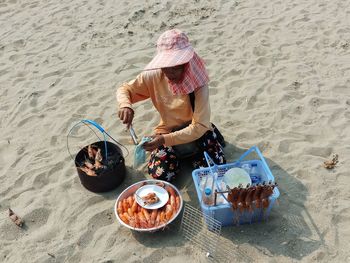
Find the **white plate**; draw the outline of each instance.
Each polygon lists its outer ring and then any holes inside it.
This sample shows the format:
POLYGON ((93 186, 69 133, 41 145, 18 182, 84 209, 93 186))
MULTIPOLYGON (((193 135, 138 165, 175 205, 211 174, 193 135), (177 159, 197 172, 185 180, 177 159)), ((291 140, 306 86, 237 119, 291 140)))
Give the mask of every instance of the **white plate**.
POLYGON ((135 193, 135 197, 137 202, 140 206, 145 208, 148 209, 157 209, 162 207, 167 203, 169 199, 169 195, 168 193, 164 188, 157 185, 149 184, 151 185, 146 185, 139 188, 135 193), (144 204, 143 200, 141 198, 152 192, 154 192, 160 200, 156 203, 152 204, 144 204))
POLYGON ((252 182, 251 179, 249 175, 244 169, 238 168, 231 168, 225 173, 223 179, 224 181, 231 189, 240 185, 241 183, 244 189, 249 183, 251 186, 252 182))

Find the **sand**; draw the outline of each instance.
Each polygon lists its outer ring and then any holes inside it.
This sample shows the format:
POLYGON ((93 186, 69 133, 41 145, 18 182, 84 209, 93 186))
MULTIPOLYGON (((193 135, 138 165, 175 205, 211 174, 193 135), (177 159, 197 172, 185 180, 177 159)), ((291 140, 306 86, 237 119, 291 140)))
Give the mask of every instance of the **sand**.
MULTIPOLYGON (((107 0, 91 1, 37 1, 5 0, 0 2, 0 213, 0 262, 207 262, 205 255, 181 236, 176 223, 164 232, 145 235, 133 232, 119 224, 114 215, 113 208, 117 196, 131 183, 149 178, 144 169, 133 170, 132 143, 116 115, 115 89, 123 82, 132 79, 150 60, 155 52, 154 43, 161 32, 173 27, 180 28, 187 33, 199 55, 205 59, 211 79, 210 88, 212 120, 224 134, 228 145, 225 149, 228 160, 233 161, 252 145, 257 145, 264 154, 279 185, 281 195, 267 222, 222 229, 222 243, 228 244, 233 260, 255 262, 349 262, 350 218, 349 170, 350 112, 350 12, 347 0, 326 1, 322 0, 301 1, 258 0, 216 1, 111 1, 107 0), (130 155, 126 157, 127 177, 121 186, 109 193, 97 194, 87 191, 80 183, 74 164, 66 149, 66 137, 73 125, 83 119, 96 120, 114 137, 129 149, 130 155), (8 219, 7 212, 9 206, 27 222, 22 230, 8 219), (321 164, 333 153, 339 154, 339 164, 332 170, 326 170, 321 164)), ((150 134, 159 119, 149 101, 136 104, 134 127, 139 136, 150 134)), ((191 176, 191 170, 187 166, 176 183, 181 191, 186 203, 199 207, 191 176)), ((70 142, 72 154, 77 153, 77 147, 86 145, 97 139, 84 129, 78 129, 80 136, 70 142)))

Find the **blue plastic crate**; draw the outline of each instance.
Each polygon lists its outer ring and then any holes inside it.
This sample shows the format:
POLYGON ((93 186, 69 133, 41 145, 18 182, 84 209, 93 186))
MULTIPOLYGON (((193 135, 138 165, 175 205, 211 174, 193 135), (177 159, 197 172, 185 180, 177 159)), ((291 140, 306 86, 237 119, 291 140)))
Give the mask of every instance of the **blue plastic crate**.
POLYGON ((217 172, 218 174, 218 181, 220 181, 227 170, 236 167, 241 167, 245 164, 253 165, 251 164, 257 165, 257 169, 261 177, 259 183, 272 181, 274 184, 274 177, 259 149, 255 145, 246 152, 235 162, 222 165, 214 165, 210 167, 197 169, 192 172, 192 175, 194 182, 201 209, 206 214, 221 222, 222 226, 245 224, 259 221, 266 220, 272 208, 280 194, 277 187, 275 187, 273 193, 269 198, 269 207, 265 209, 261 208, 254 208, 253 213, 246 211, 242 213, 239 211, 233 211, 232 207, 229 203, 219 204, 215 206, 207 206, 202 201, 202 190, 200 186, 201 179, 210 173, 217 172), (244 158, 254 151, 257 153, 260 159, 261 160, 248 160, 244 161, 244 158))

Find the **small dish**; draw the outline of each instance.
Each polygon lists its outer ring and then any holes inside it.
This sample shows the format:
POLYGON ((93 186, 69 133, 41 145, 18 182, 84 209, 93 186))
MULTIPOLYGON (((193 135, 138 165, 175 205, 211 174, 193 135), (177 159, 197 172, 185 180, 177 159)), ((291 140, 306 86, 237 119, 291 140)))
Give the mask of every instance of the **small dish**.
POLYGON ((142 207, 148 209, 157 209, 162 207, 167 203, 169 199, 169 195, 167 191, 164 188, 157 185, 156 185, 151 184, 140 187, 135 193, 135 198, 137 203, 142 207), (159 199, 160 200, 156 203, 152 204, 145 204, 141 197, 143 197, 152 192, 156 194, 159 199))

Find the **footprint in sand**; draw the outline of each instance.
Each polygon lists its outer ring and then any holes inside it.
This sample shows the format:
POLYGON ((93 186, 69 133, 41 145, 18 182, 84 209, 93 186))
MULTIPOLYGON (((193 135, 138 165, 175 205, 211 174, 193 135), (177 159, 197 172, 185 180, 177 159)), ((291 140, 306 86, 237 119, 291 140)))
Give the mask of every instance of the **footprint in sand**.
POLYGON ((111 214, 110 210, 106 210, 96 214, 91 218, 89 220, 88 224, 86 228, 87 229, 80 237, 78 242, 79 246, 83 247, 87 247, 93 239, 93 237, 96 231, 100 228, 114 223, 114 219, 112 214, 111 214))
POLYGON ((12 55, 9 57, 9 60, 13 62, 17 61, 20 57, 20 55, 16 54, 12 55))
POLYGON ((289 153, 289 147, 292 142, 293 144, 293 141, 289 140, 283 140, 279 143, 279 147, 278 148, 280 152, 285 153, 289 153))
POLYGON ((60 70, 54 71, 47 73, 42 76, 42 80, 43 79, 54 76, 61 75, 66 71, 63 69, 60 70))
POLYGON ((309 101, 309 105, 310 105, 316 108, 320 106, 320 100, 317 98, 313 98, 309 101))
POLYGON ((322 158, 327 158, 331 155, 332 151, 333 153, 332 148, 328 147, 311 147, 304 150, 304 154, 309 154, 315 156, 324 157, 322 158))
POLYGON ((239 97, 236 99, 231 103, 232 107, 237 108, 241 106, 243 102, 244 103, 246 101, 246 97, 239 97))
POLYGON ((269 58, 265 57, 261 57, 259 58, 258 58, 256 62, 258 62, 256 63, 262 66, 272 66, 272 60, 269 58))
POLYGON ((216 88, 211 87, 209 90, 209 92, 210 96, 214 96, 214 95, 218 94, 218 89, 216 88))
POLYGON ((46 223, 48 219, 50 214, 51 214, 51 210, 50 210, 46 208, 38 208, 28 213, 30 214, 23 215, 23 218, 25 218, 26 224, 28 228, 29 231, 34 231, 44 226, 46 223))

